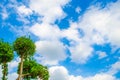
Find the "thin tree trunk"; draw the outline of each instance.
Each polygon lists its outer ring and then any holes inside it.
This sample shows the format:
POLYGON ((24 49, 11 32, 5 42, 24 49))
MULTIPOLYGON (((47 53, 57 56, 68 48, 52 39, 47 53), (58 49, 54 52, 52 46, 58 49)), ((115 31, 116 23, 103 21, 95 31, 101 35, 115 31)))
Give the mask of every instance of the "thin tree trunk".
POLYGON ((6 78, 8 70, 7 72, 7 64, 5 62, 2 64, 3 72, 2 70, 3 75, 2 80, 8 80, 6 78))
POLYGON ((24 55, 22 55, 21 58, 20 66, 19 75, 17 80, 23 80, 21 79, 22 77, 23 67, 23 63, 24 55))

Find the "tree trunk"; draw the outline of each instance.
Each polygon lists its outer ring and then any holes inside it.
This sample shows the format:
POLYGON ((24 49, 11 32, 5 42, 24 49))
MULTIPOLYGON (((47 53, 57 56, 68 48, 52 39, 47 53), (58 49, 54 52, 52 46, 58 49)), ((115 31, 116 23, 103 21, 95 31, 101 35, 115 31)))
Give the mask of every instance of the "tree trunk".
POLYGON ((3 72, 2 70, 3 75, 2 80, 7 80, 7 78, 6 77, 8 72, 7 65, 5 62, 2 64, 2 66, 3 72))
POLYGON ((19 75, 17 80, 23 80, 21 79, 22 77, 23 67, 23 63, 24 55, 22 55, 21 58, 20 66, 19 75))

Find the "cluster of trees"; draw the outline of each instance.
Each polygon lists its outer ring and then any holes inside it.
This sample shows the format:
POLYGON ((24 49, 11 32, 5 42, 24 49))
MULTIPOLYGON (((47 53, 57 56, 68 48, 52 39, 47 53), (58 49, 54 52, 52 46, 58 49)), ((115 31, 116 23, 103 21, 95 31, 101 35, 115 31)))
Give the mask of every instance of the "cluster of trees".
POLYGON ((33 56, 35 52, 35 48, 36 48, 34 43, 31 39, 24 36, 17 38, 14 42, 12 46, 7 42, 5 42, 2 40, 0 40, 0 64, 2 67, 2 71, 3 77, 2 75, 2 80, 7 80, 8 70, 8 62, 12 61, 14 57, 13 51, 17 51, 16 52, 20 58, 21 60, 18 66, 18 72, 17 70, 18 76, 19 77, 15 80, 20 80, 24 79, 25 80, 36 79, 38 78, 44 80, 48 80, 49 78, 49 73, 47 67, 37 63, 33 58, 33 56))

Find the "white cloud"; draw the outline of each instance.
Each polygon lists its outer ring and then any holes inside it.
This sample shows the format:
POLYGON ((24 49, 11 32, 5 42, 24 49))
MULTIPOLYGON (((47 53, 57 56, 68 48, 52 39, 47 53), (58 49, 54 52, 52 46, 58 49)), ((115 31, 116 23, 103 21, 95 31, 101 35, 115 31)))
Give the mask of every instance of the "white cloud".
POLYGON ((78 42, 80 37, 79 38, 80 35, 78 31, 78 27, 77 29, 78 25, 79 24, 71 22, 70 25, 71 26, 67 29, 62 30, 61 33, 62 31, 62 36, 67 38, 67 39, 71 41, 71 40, 74 41, 78 42))
POLYGON ((50 76, 50 80, 83 80, 83 77, 79 76, 76 76, 76 77, 72 75, 69 75, 68 71, 65 67, 61 66, 54 66, 49 68, 50 76))
POLYGON ((120 14, 119 14, 120 12, 119 7, 120 9, 119 3, 120 3, 119 1, 115 3, 111 3, 113 4, 107 6, 106 8, 102 9, 101 9, 98 7, 90 7, 86 12, 83 17, 84 18, 80 19, 79 25, 81 29, 82 28, 85 33, 85 37, 86 37, 92 41, 94 43, 100 43, 100 44, 109 42, 113 44, 111 45, 115 45, 120 46, 120 40, 119 36, 120 32, 119 29, 120 31, 120 21, 119 17, 120 19, 120 14), (97 33, 97 37, 95 39, 94 36, 96 36, 97 33), (97 38, 97 42, 96 40, 97 38))
POLYGON ((86 63, 86 62, 91 55, 91 54, 93 50, 93 48, 91 46, 84 42, 81 42, 77 44, 78 45, 72 46, 70 48, 71 56, 72 62, 81 63, 86 63))
POLYGON ((42 16, 43 16, 43 17, 42 21, 45 22, 49 23, 53 23, 56 19, 60 19, 64 17, 65 15, 64 11, 62 9, 63 6, 69 2, 69 0, 48 0, 50 1, 46 0, 39 0, 33 1, 35 0, 30 0, 30 8, 42 16))
POLYGON ((69 75, 69 73, 67 69, 65 67, 61 66, 54 66, 49 68, 50 76, 50 80, 117 80, 115 77, 109 74, 104 73, 100 73, 96 74, 93 76, 84 77, 79 75, 80 76, 69 75))
POLYGON ((90 58, 88 57, 92 56, 92 53, 93 49, 91 45, 91 41, 88 41, 90 40, 85 37, 84 36, 84 34, 81 34, 79 31, 79 26, 77 22, 72 22, 71 21, 70 26, 68 29, 62 30, 62 36, 67 38, 70 42, 70 46, 67 48, 70 50, 71 54, 70 58, 72 59, 72 62, 80 63, 84 64, 82 63, 86 63, 86 61, 90 58), (82 36, 83 36, 84 37, 80 37, 82 36))
POLYGON ((18 14, 24 15, 28 15, 32 14, 32 10, 31 9, 26 7, 27 6, 21 5, 23 6, 20 6, 16 9, 18 10, 18 14))
POLYGON ((69 77, 67 69, 62 66, 54 66, 53 68, 52 66, 49 70, 50 74, 50 80, 68 80, 69 77))
POLYGON ((57 41, 38 41, 34 44, 36 44, 36 48, 37 52, 41 54, 42 58, 43 57, 41 61, 44 63, 42 64, 46 64, 53 65, 58 64, 58 62, 63 60, 66 59, 67 55, 66 56, 65 49, 66 49, 64 45, 61 43, 57 41))
POLYGON ((117 79, 113 76, 108 74, 100 73, 101 74, 97 74, 94 76, 83 79, 85 80, 115 80, 117 79))
POLYGON ((81 28, 84 32, 85 36, 84 34, 84 39, 86 40, 91 44, 104 44, 105 42, 106 34, 104 33, 107 33, 105 26, 104 26, 107 22, 107 17, 106 19, 107 15, 109 17, 105 11, 104 13, 100 11, 93 8, 91 9, 85 13, 83 18, 82 21, 81 20, 78 24, 79 28, 81 28))
POLYGON ((82 76, 75 76, 71 75, 70 77, 69 75, 69 80, 84 80, 82 76))
MULTIPOLYGON (((93 50, 91 45, 97 44, 99 45, 103 45, 105 43, 111 43, 113 45, 120 46, 120 36, 119 38, 120 30, 120 14, 119 14, 120 12, 119 7, 120 9, 119 2, 120 4, 119 0, 117 3, 113 3, 107 6, 106 8, 100 9, 100 7, 96 6, 98 7, 94 6, 90 7, 82 17, 80 15, 80 20, 77 22, 71 23, 69 28, 63 31, 64 36, 68 38, 67 39, 71 41, 70 50, 72 54, 71 55, 72 61, 76 62, 77 63, 79 62, 80 64, 80 61, 84 63, 89 59, 89 56, 91 56, 93 50), (81 29, 82 30, 84 34, 83 37, 79 37, 80 35, 78 29, 81 29), (83 45, 83 46, 81 45, 82 43, 83 45)), ((99 58, 101 58, 107 56, 103 53, 101 54, 99 54, 99 58)))
POLYGON ((30 30, 33 34, 37 36, 41 39, 54 40, 56 40, 60 38, 61 34, 59 29, 58 26, 54 25, 52 25, 45 23, 39 24, 37 23, 31 27, 30 30))

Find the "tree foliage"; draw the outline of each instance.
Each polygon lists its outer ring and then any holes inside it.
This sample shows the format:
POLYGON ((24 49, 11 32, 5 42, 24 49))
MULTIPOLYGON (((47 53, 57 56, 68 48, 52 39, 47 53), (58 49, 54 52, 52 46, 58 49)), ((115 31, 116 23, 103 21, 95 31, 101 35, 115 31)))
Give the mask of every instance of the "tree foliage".
POLYGON ((7 80, 6 75, 7 77, 8 71, 8 64, 7 63, 11 61, 13 58, 14 57, 13 52, 12 46, 7 42, 5 42, 2 40, 0 40, 0 63, 2 66, 3 72, 2 70, 3 75, 2 80, 7 80))
POLYGON ((24 57, 30 56, 34 55, 35 50, 35 46, 33 41, 31 39, 24 36, 17 38, 15 42, 14 43, 14 49, 20 57, 23 55, 24 55, 24 57))
POLYGON ((13 58, 14 57, 12 47, 9 43, 5 42, 4 43, 1 39, 0 42, 0 64, 6 62, 10 62, 13 58))
POLYGON ((37 63, 33 58, 33 56, 35 52, 35 48, 36 48, 34 43, 31 39, 24 36, 17 38, 14 42, 12 47, 9 43, 2 41, 4 40, 0 40, 0 65, 2 65, 3 72, 2 70, 3 75, 2 80, 7 80, 7 77, 6 79, 8 72, 8 65, 7 63, 11 61, 14 57, 13 52, 13 50, 16 51, 16 52, 21 59, 21 60, 18 66, 18 70, 17 72, 19 75, 17 79, 18 80, 22 80, 22 79, 26 80, 37 79, 38 77, 43 80, 48 80, 49 78, 49 73, 47 67, 37 63))
MULTIPOLYGON (((38 77, 43 80, 48 80, 49 76, 49 73, 47 67, 37 63, 35 60, 32 59, 28 59, 24 61, 23 64, 23 79, 28 80, 33 79, 37 79, 37 77, 38 77)), ((19 74, 19 70, 18 68, 18 72, 19 74)), ((20 64, 19 67, 20 69, 20 64)))
POLYGON ((48 80, 49 78, 49 73, 47 67, 44 66, 39 64, 36 64, 36 66, 34 66, 31 68, 31 72, 32 76, 36 76, 37 78, 37 75, 40 79, 44 80, 48 80))
POLYGON ((23 68, 23 63, 24 59, 26 59, 28 57, 32 56, 34 54, 35 50, 35 45, 33 41, 31 39, 24 36, 17 38, 14 43, 13 45, 14 49, 20 57, 21 58, 20 67, 19 75, 18 80, 21 80, 23 68))

